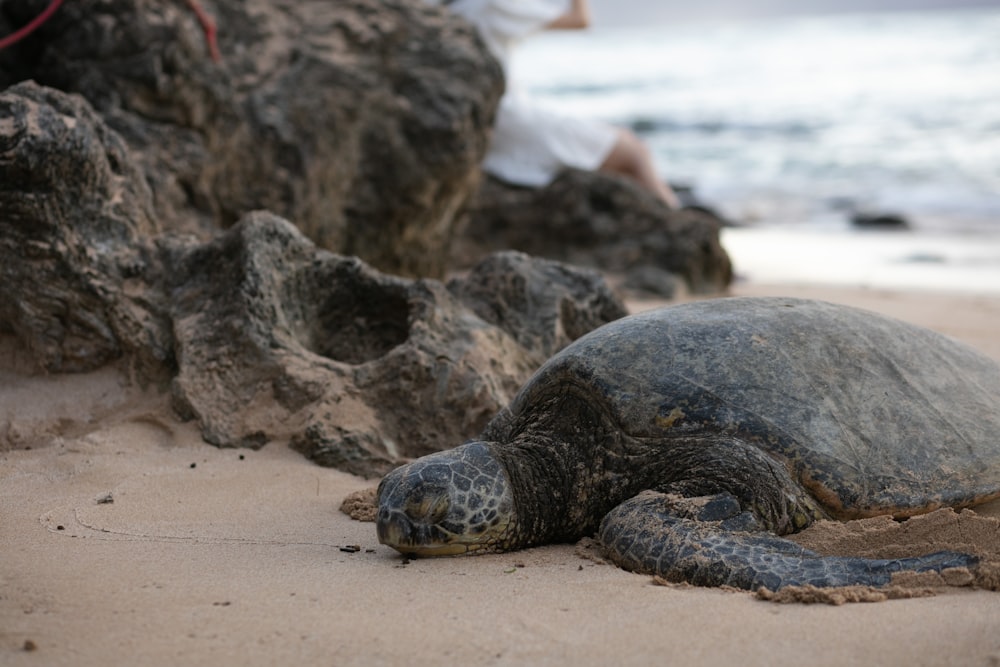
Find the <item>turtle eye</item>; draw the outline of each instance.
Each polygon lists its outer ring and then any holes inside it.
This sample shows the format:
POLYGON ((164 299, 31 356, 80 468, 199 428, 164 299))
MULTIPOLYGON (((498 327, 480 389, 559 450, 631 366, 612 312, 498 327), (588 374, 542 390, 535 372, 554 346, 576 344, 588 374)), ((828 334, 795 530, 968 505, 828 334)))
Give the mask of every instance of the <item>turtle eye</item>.
POLYGON ((449 507, 448 499, 446 494, 427 494, 418 499, 411 499, 406 503, 405 512, 412 520, 421 520, 431 524, 438 523, 446 517, 449 507))

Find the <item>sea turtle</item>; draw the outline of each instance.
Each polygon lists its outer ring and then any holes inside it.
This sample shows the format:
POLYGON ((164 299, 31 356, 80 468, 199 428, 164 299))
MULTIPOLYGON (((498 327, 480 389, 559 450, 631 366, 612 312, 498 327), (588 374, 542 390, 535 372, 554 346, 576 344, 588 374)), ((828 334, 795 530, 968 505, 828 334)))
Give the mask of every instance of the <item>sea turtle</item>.
POLYGON ((1000 497, 1000 365, 964 345, 937 333, 862 310, 816 301, 779 298, 725 298, 669 307, 620 319, 582 337, 546 362, 476 440, 417 460, 389 473, 378 487, 378 540, 405 554, 440 555, 489 550, 502 551, 596 534, 611 558, 624 568, 697 584, 776 589, 789 584, 835 585, 888 583, 892 572, 976 565, 974 556, 949 552, 895 560, 819 556, 782 537, 823 518, 846 519, 884 515, 904 518, 942 507, 963 507, 1000 497))

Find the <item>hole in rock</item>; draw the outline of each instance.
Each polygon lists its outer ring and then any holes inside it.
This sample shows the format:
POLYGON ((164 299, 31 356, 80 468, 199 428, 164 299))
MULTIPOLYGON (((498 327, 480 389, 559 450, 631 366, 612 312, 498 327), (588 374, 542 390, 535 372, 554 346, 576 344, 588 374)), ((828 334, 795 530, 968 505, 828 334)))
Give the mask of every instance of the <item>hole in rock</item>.
POLYGON ((318 305, 310 349, 315 353, 343 363, 359 364, 378 359, 407 340, 409 332, 409 306, 404 290, 394 290, 375 284, 358 284, 354 283, 335 290, 324 303, 318 305))

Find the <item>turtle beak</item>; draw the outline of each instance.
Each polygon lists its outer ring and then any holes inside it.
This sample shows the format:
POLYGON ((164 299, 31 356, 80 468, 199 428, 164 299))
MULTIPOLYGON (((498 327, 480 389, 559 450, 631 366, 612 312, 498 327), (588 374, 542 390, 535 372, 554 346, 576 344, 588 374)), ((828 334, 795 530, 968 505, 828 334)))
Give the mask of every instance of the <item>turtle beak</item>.
POLYGON ((463 554, 470 550, 468 545, 442 542, 439 529, 422 522, 416 522, 403 512, 382 507, 379 511, 376 523, 377 534, 380 543, 387 545, 407 556, 439 556, 463 554))
POLYGON ((412 523, 403 513, 392 511, 384 507, 379 510, 376 522, 377 533, 379 542, 392 547, 404 553, 410 548, 414 547, 416 543, 415 536, 416 531, 412 523))

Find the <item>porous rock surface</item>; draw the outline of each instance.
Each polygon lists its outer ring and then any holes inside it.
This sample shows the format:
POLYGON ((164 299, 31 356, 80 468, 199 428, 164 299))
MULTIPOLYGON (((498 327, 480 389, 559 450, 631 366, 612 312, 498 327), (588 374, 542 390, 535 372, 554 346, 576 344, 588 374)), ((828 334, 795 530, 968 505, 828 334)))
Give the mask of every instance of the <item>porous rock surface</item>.
MULTIPOLYGON (((135 151, 148 179, 157 216, 163 227, 210 235, 218 226, 229 226, 249 211, 266 208, 292 221, 322 248, 361 257, 382 270, 408 276, 442 276, 461 208, 475 188, 494 110, 503 88, 502 72, 469 25, 441 8, 416 0, 217 0, 205 4, 218 22, 221 63, 210 60, 195 15, 182 0, 76 0, 66 3, 34 36, 0 54, 0 83, 31 79, 52 88, 83 94, 135 151)), ((43 11, 49 0, 4 0, 0 5, 0 24, 23 25, 43 11)))
MULTIPOLYGON (((172 318, 178 370, 171 390, 179 414, 197 420, 207 441, 222 446, 259 446, 272 439, 290 439, 292 446, 317 462, 367 476, 382 474, 404 457, 419 456, 458 444, 477 434, 543 360, 572 340, 564 332, 580 335, 588 329, 581 322, 596 326, 624 314, 623 306, 602 283, 595 286, 604 299, 589 293, 574 296, 574 288, 595 282, 595 274, 566 267, 561 280, 553 280, 550 263, 525 257, 523 264, 504 273, 540 299, 520 305, 521 319, 496 327, 474 313, 489 307, 476 302, 468 279, 452 281, 449 287, 434 279, 415 280, 381 273, 358 259, 319 250, 291 224, 267 212, 252 213, 215 241, 192 248, 174 270, 184 281, 173 288, 172 318)), ((489 273, 489 267, 472 271, 473 277, 489 273)))
POLYGON ((448 289, 481 318, 505 331, 533 354, 538 365, 577 338, 606 323, 627 315, 627 311, 598 272, 574 267, 555 261, 537 258, 515 251, 502 251, 487 256, 463 277, 449 282, 448 289))
POLYGON ((469 207, 469 222, 453 247, 453 261, 458 265, 469 264, 496 250, 508 248, 577 265, 595 267, 620 274, 642 291, 658 292, 669 297, 672 284, 665 274, 676 276, 691 293, 712 293, 724 290, 732 280, 732 264, 718 237, 722 220, 702 210, 669 211, 660 200, 641 187, 626 179, 597 172, 569 170, 542 189, 515 187, 494 178, 485 178, 469 207))
MULTIPOLYGON (((35 35, 0 54, 0 333, 14 333, 44 372, 89 371, 120 358, 139 383, 168 388, 178 414, 197 421, 206 440, 221 446, 253 446, 284 438, 316 461, 366 475, 377 475, 400 458, 420 455, 472 438, 543 360, 579 335, 626 312, 598 273, 514 252, 490 253, 520 245, 506 240, 483 245, 462 263, 469 273, 446 284, 434 280, 449 266, 449 250, 476 182, 503 76, 469 25, 420 0, 216 0, 205 4, 219 22, 222 63, 211 61, 194 14, 179 0, 75 0, 64 5, 35 35)), ((702 292, 726 281, 714 227, 685 226, 659 209, 623 228, 619 219, 632 203, 650 205, 628 184, 571 172, 542 192, 507 199, 514 210, 533 205, 524 220, 546 221, 549 251, 523 250, 611 270, 653 265, 652 272, 676 272, 702 292), (566 228, 584 217, 590 236, 566 228)), ((42 11, 48 0, 1 0, 0 31, 22 25, 42 11)), ((487 208, 482 198, 470 207, 474 222, 487 208)))
POLYGON ((127 147, 80 96, 69 95, 26 82, 0 92, 0 330, 14 332, 31 352, 36 363, 47 372, 88 371, 127 353, 148 370, 169 360, 170 344, 156 305, 128 295, 137 288, 147 270, 153 248, 147 241, 159 231, 146 182, 140 169, 132 161, 127 147))
POLYGON ((446 285, 436 279, 412 279, 382 273, 361 260, 321 250, 289 222, 267 211, 254 212, 206 242, 192 235, 159 232, 144 174, 123 142, 80 97, 23 82, 0 93, 0 271, 0 323, 28 346, 40 367, 53 372, 90 370, 122 357, 140 382, 168 386, 178 415, 197 421, 205 440, 220 446, 257 446, 282 438, 318 462, 367 476, 379 475, 401 459, 453 446, 478 433, 544 359, 587 330, 624 314, 624 307, 596 273, 514 253, 492 258, 446 285))
MULTIPOLYGON (((267 209, 292 221, 322 248, 359 257, 383 271, 415 277, 443 277, 450 257, 465 267, 496 250, 511 249, 624 274, 628 285, 669 296, 677 278, 693 293, 719 291, 732 279, 729 261, 718 240, 718 220, 699 212, 669 213, 653 196, 630 183, 598 173, 569 172, 541 191, 513 188, 489 178, 478 191, 479 167, 503 83, 501 71, 467 22, 421 0, 215 0, 205 5, 218 22, 221 62, 212 62, 194 14, 182 0, 77 0, 65 4, 34 36, 0 54, 0 87, 25 78, 85 96, 135 151, 146 174, 160 226, 210 236, 219 226, 229 226, 250 210, 267 209), (462 210, 471 199, 469 225, 462 210)), ((4 0, 0 5, 0 32, 26 23, 46 7, 49 0, 4 0)))
POLYGON ((218 240, 191 251, 178 273, 189 277, 175 292, 174 325, 179 370, 172 389, 179 413, 199 421, 206 439, 216 444, 258 446, 274 438, 291 438, 292 446, 318 462, 364 475, 380 474, 401 457, 418 456, 452 446, 476 434, 536 367, 536 356, 504 331, 478 318, 437 280, 411 280, 378 272, 360 260, 318 250, 289 223, 268 213, 252 213, 218 240))

